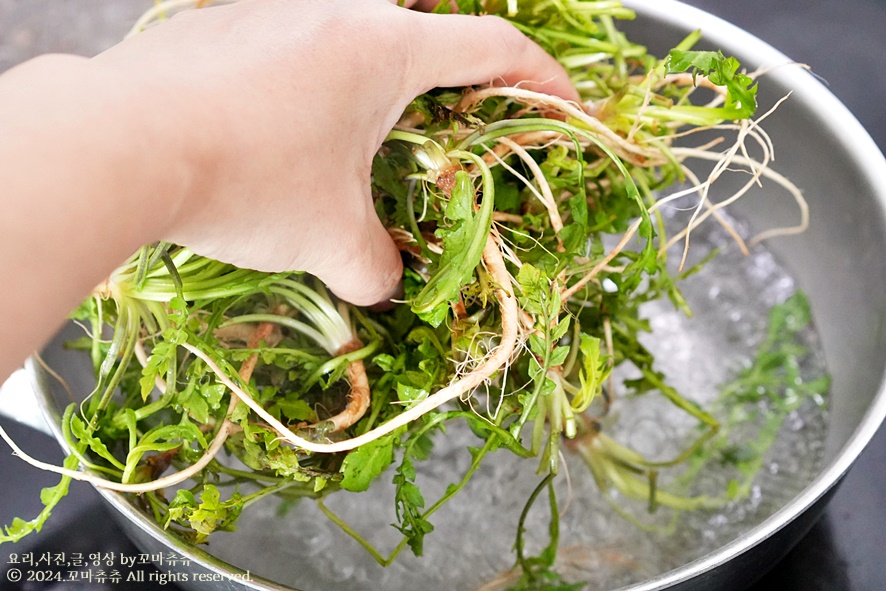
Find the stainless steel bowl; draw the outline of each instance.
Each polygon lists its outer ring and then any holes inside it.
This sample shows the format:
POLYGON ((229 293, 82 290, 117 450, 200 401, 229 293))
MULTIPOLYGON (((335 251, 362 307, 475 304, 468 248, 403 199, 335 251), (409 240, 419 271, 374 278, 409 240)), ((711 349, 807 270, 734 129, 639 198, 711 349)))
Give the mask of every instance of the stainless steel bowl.
MULTIPOLYGON (((632 591, 742 589, 782 557, 814 523, 833 491, 886 416, 886 256, 886 161, 872 140, 845 107, 810 74, 796 67, 780 67, 767 75, 759 97, 764 108, 789 92, 793 93, 766 125, 777 147, 777 169, 803 189, 813 215, 810 229, 803 236, 771 240, 770 247, 786 263, 810 298, 832 380, 829 426, 822 470, 808 486, 763 523, 699 559, 650 580, 626 588, 632 591)), ((635 1, 625 2, 638 11, 637 21, 623 26, 635 38, 661 54, 695 29, 702 29, 704 46, 737 56, 747 68, 784 65, 791 61, 773 48, 745 32, 706 13, 671 0, 635 1)), ((260 578, 255 568, 243 582, 244 571, 170 535, 132 507, 127 498, 114 492, 100 491, 115 511, 121 526, 145 553, 173 550, 190 560, 189 571, 219 575, 214 583, 182 583, 192 589, 291 589, 284 585, 260 578)), ((786 202, 752 200, 739 205, 737 212, 752 223, 767 228, 775 221, 790 221, 794 213, 786 202)), ((49 377, 32 361, 25 367, 36 389, 40 406, 59 441, 59 411, 49 377)), ((274 539, 261 546, 267 561, 289 560, 275 549, 274 539)), ((59 356, 57 344, 44 353, 51 365, 59 356)), ((89 383, 88 369, 82 367, 72 380, 89 383)))

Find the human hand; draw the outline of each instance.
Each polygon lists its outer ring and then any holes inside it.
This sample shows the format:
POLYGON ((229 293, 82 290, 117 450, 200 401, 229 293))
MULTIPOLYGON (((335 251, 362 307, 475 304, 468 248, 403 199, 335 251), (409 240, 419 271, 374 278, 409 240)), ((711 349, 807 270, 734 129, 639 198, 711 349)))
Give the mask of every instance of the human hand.
POLYGON ((390 297, 403 273, 399 254, 374 212, 370 195, 371 159, 411 99, 433 88, 491 83, 526 86, 570 99, 579 98, 557 62, 503 20, 493 17, 424 14, 381 0, 326 0, 322 2, 283 0, 244 0, 234 4, 187 12, 134 37, 95 58, 117 85, 128 86, 166 118, 174 149, 160 156, 176 169, 186 168, 187 185, 164 206, 169 213, 153 237, 188 246, 198 253, 244 267, 267 271, 305 270, 319 277, 339 296, 356 304, 371 304, 390 297))

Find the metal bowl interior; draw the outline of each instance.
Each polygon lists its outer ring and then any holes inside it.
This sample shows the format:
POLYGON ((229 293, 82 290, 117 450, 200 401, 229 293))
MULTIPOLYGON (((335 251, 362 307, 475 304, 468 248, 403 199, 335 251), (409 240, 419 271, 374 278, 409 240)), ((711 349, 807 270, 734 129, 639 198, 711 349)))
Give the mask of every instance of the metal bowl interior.
MULTIPOLYGON (((629 34, 661 55, 693 30, 702 29, 704 46, 737 56, 747 68, 774 67, 761 84, 760 99, 763 111, 790 92, 791 96, 766 123, 777 149, 776 168, 802 188, 811 210, 811 228, 802 236, 771 240, 770 248, 786 263, 810 299, 832 380, 829 427, 823 470, 806 489, 760 525, 696 561, 652 579, 626 588, 635 591, 666 589, 739 588, 753 578, 730 565, 751 565, 759 575, 806 530, 794 520, 815 514, 809 510, 833 488, 876 431, 886 415, 886 256, 886 162, 870 137, 837 99, 810 74, 790 64, 789 58, 745 32, 706 13, 671 0, 625 2, 638 12, 636 21, 622 25, 629 34), (780 534, 780 551, 758 552, 780 534)), ((191 560, 191 569, 230 576, 222 586, 233 589, 292 589, 250 573, 249 580, 239 580, 245 571, 170 535, 133 507, 127 497, 103 490, 103 497, 118 510, 121 525, 145 552, 172 549, 191 560)), ((786 200, 766 200, 763 194, 739 202, 736 212, 756 226, 767 227, 774 222, 792 223, 797 213, 786 200)), ((38 386, 44 408, 60 441, 58 399, 50 379, 32 362, 28 366, 38 386)), ((64 336, 43 355, 52 367, 65 367, 71 383, 89 385, 89 367, 70 367, 57 346, 64 336)), ((274 553, 273 539, 261 548, 269 562, 288 559, 274 553)))

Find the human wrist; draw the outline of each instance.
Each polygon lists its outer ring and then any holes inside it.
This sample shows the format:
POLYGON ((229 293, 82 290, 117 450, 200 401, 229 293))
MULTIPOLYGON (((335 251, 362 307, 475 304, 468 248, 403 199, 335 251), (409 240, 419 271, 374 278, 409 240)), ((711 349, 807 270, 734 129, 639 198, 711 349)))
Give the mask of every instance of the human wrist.
POLYGON ((47 55, 28 61, 8 72, 0 79, 11 92, 2 95, 4 85, 0 84, 0 96, 7 111, 5 120, 0 114, 0 125, 11 132, 12 140, 28 138, 27 144, 41 149, 37 157, 70 180, 65 188, 69 204, 79 193, 85 198, 100 194, 111 197, 88 205, 96 223, 105 225, 110 222, 126 232, 127 249, 161 239, 194 193, 207 157, 195 140, 198 135, 182 126, 183 116, 175 112, 172 91, 142 78, 137 71, 127 71, 97 60, 68 55, 47 55))
MULTIPOLYGON (((141 245, 159 238, 190 183, 189 167, 176 164, 180 159, 175 142, 174 127, 152 123, 127 84, 121 84, 112 74, 81 57, 50 55, 31 60, 0 75, 0 182, 4 196, 4 215, 0 216, 0 229, 5 246, 0 256, 0 271, 13 287, 0 293, 0 308, 17 310, 23 321, 7 322, 5 345, 0 348, 0 360, 9 363, 17 361, 16 356, 35 348, 57 328, 58 321, 141 245)), ((140 98, 150 105, 150 96, 140 98)))
POLYGON ((93 57, 86 66, 93 72, 96 93, 105 103, 109 113, 104 119, 120 127, 105 138, 107 147, 116 146, 116 155, 110 159, 129 174, 126 189, 140 219, 134 231, 143 238, 139 244, 162 240, 181 217, 200 207, 200 196, 204 194, 213 156, 212 143, 200 132, 199 111, 182 109, 183 98, 177 96, 174 84, 164 84, 162 80, 144 75, 140 69, 107 63, 93 57))

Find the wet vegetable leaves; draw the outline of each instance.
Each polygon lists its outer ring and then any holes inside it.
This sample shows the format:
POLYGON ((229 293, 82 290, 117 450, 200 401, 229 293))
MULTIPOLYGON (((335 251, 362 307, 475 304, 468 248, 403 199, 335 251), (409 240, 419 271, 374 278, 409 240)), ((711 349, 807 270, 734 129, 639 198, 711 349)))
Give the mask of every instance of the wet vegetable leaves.
POLYGON ((423 515, 425 500, 419 488, 415 483, 416 475, 415 468, 412 457, 406 456, 397 470, 393 481, 396 487, 396 514, 398 522, 395 526, 408 540, 408 544, 415 555, 420 557, 423 553, 424 536, 434 531, 434 527, 423 515))
POLYGON ((341 482, 342 488, 354 492, 360 492, 368 490, 371 482, 388 468, 393 461, 393 453, 394 445, 403 429, 398 432, 390 434, 358 448, 347 455, 343 463, 342 470, 344 476, 341 482))
POLYGON ((721 52, 697 51, 674 49, 669 54, 667 60, 668 73, 673 73, 690 71, 694 74, 699 73, 706 75, 713 84, 726 87, 727 95, 724 106, 720 111, 725 119, 743 119, 752 116, 757 108, 756 94, 757 86, 753 79, 738 71, 740 64, 734 57, 727 58, 721 52))
POLYGON ((195 532, 195 543, 205 543, 209 535, 216 531, 232 531, 236 528, 234 524, 239 516, 243 507, 240 493, 234 493, 230 499, 222 501, 219 490, 212 484, 205 484, 199 502, 189 490, 183 489, 179 490, 169 506, 166 522, 166 528, 173 522, 189 525, 195 532))
POLYGON ((697 473, 709 462, 714 461, 734 467, 739 475, 729 485, 726 491, 729 499, 744 498, 749 494, 754 478, 761 468, 768 452, 776 440, 786 418, 804 404, 823 405, 830 383, 829 376, 817 376, 808 380, 802 368, 811 352, 803 337, 811 321, 809 303, 804 293, 797 291, 782 303, 771 308, 767 334, 750 365, 742 370, 736 378, 722 387, 717 406, 726 418, 721 423, 720 434, 693 458, 687 477, 697 473), (748 424, 755 425, 753 434, 747 432, 748 424), (740 436, 735 435, 739 429, 744 429, 740 436))
POLYGON ((476 197, 472 180, 466 172, 458 170, 455 174, 455 180, 450 199, 446 207, 446 215, 453 223, 447 228, 438 229, 437 234, 442 239, 443 249, 438 268, 427 284, 413 301, 412 308, 417 315, 433 326, 439 326, 446 318, 450 304, 458 299, 461 290, 472 278, 476 267, 480 262, 491 222, 493 194, 483 194, 483 203, 479 211, 475 213, 474 208, 476 197))
MULTIPOLYGON (((29 521, 16 517, 9 526, 4 526, 0 532, 0 544, 8 542, 17 542, 29 534, 40 531, 45 523, 51 516, 52 511, 59 502, 67 495, 71 479, 65 475, 56 486, 41 489, 40 499, 44 506, 40 513, 33 519, 29 521)), ((77 470, 80 461, 72 454, 65 459, 63 466, 70 470, 77 470)))

